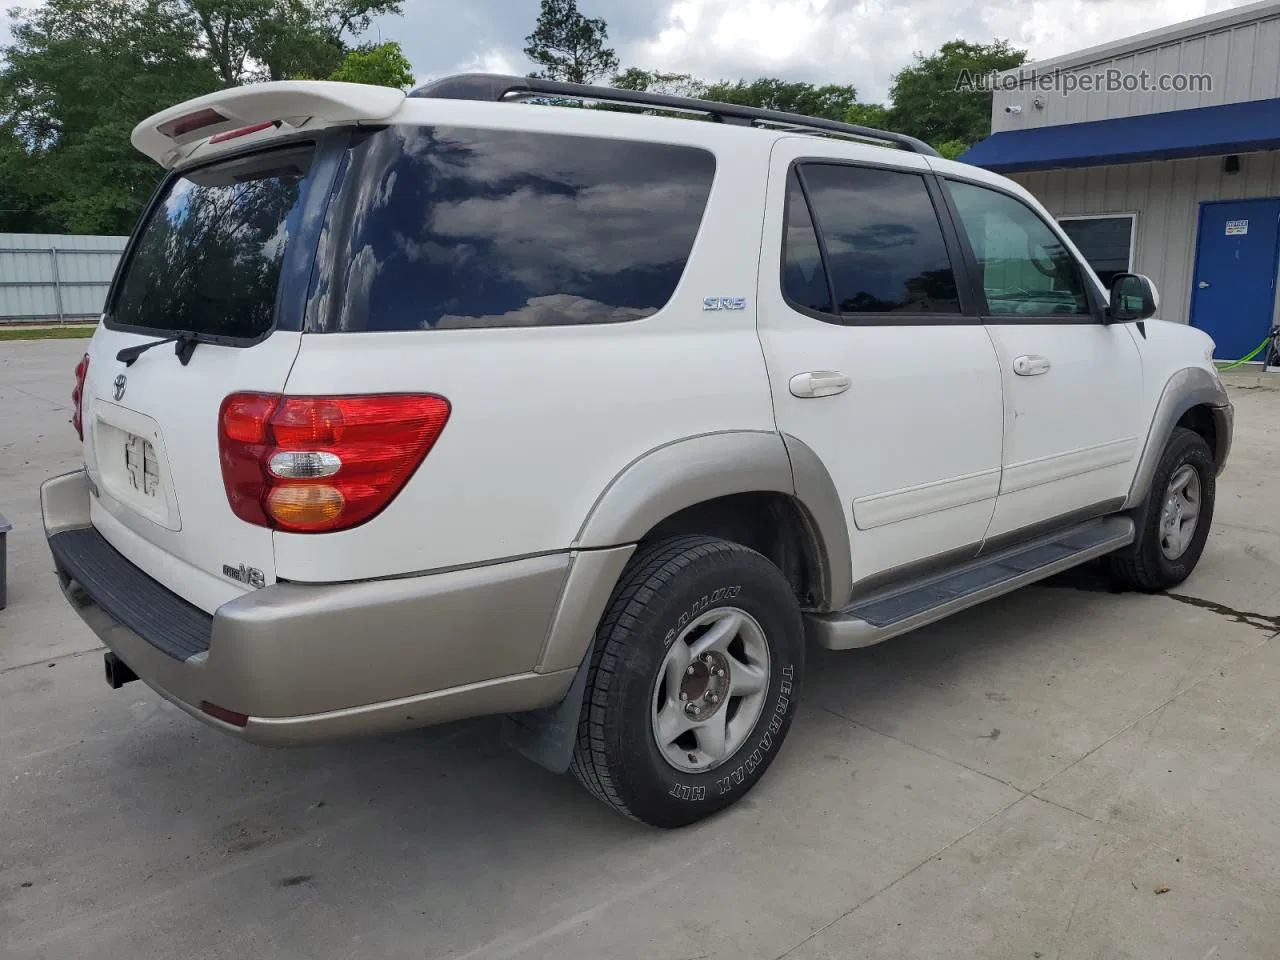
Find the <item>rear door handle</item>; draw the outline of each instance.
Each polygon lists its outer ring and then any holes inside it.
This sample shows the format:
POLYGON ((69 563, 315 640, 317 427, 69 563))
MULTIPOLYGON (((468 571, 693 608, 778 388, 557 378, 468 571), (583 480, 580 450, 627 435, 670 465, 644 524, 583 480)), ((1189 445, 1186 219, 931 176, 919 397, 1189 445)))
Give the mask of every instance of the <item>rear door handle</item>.
POLYGON ((849 377, 838 371, 813 371, 798 374, 792 377, 789 382, 790 393, 799 398, 818 398, 840 394, 849 389, 851 383, 849 377))
POLYGON ((1020 376, 1036 376, 1048 372, 1050 368, 1050 361, 1045 357, 1036 355, 1018 356, 1013 363, 1014 373, 1020 376))

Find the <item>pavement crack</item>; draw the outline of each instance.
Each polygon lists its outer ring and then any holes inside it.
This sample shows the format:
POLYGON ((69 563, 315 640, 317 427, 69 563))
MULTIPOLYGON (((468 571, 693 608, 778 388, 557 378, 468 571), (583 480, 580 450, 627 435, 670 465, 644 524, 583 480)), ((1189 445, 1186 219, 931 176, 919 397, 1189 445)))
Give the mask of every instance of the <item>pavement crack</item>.
POLYGON ((1019 803, 1028 799, 1027 795, 1023 794, 949 842, 945 844, 907 870, 899 876, 828 922, 822 925, 778 956, 775 960, 783 960, 836 924, 858 911, 914 874, 923 867, 1006 813, 1019 803))
POLYGON ((1071 910, 1066 924, 1058 943, 1055 958, 1060 958, 1068 940, 1087 882, 1105 842, 1107 830, 1105 826, 1099 833, 1089 860, 1077 886, 1076 894, 1073 900, 1071 910))
POLYGON ((86 654, 90 654, 106 649, 101 644, 87 649, 69 652, 9 666, 0 668, 0 676, 20 670, 42 666, 51 666, 64 660, 76 658, 86 654))
POLYGON ((1165 593, 1169 598, 1179 602, 1197 607, 1230 619, 1234 622, 1250 626, 1264 631, 1273 632, 1280 631, 1280 615, 1274 616, 1237 610, 1224 604, 1200 598, 1171 593, 1165 593))
MULTIPOLYGON (((961 760, 930 749, 874 727, 861 720, 856 720, 841 713, 837 710, 823 704, 812 704, 811 708, 819 709, 841 720, 945 762, 962 768, 987 779, 991 780, 1017 791, 1025 797, 1033 792, 996 775, 973 766, 961 760)), ((993 730, 993 734, 978 735, 978 739, 993 740, 999 735, 999 730, 993 730)))

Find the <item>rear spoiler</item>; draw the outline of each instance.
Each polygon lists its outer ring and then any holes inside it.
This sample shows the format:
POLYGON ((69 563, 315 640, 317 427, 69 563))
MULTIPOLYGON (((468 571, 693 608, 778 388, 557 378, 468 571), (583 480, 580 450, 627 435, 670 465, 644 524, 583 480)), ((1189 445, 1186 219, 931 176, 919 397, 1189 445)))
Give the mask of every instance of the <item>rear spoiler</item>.
POLYGON ((369 85, 326 81, 278 81, 229 88, 180 103, 148 117, 134 128, 130 139, 135 148, 165 168, 173 168, 202 147, 273 128, 319 127, 360 122, 386 121, 398 110, 406 96, 402 90, 369 85))

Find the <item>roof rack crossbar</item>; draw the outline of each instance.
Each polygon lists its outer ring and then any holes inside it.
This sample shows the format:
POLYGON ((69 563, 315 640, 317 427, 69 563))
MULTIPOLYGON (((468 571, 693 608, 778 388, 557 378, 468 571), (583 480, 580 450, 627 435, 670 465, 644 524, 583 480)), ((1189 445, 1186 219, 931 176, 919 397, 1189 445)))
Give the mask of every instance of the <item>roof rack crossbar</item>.
POLYGON ((440 98, 498 102, 514 100, 547 99, 585 100, 662 109, 678 112, 708 115, 721 122, 749 125, 767 125, 796 131, 828 133, 891 144, 910 152, 935 157, 940 156, 932 147, 918 139, 904 134, 798 114, 686 97, 525 77, 478 73, 451 76, 417 88, 408 95, 414 98, 440 98))

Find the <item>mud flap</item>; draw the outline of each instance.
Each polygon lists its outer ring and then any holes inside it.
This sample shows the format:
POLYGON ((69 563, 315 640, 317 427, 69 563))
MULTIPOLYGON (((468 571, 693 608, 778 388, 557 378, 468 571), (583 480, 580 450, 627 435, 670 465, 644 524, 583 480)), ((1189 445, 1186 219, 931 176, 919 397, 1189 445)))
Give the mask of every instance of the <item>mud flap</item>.
POLYGON ((563 774, 568 770, 576 741, 585 688, 595 643, 593 639, 564 698, 559 704, 537 710, 507 715, 503 721, 502 738, 505 743, 532 761, 554 773, 563 774))

